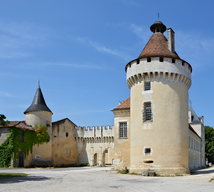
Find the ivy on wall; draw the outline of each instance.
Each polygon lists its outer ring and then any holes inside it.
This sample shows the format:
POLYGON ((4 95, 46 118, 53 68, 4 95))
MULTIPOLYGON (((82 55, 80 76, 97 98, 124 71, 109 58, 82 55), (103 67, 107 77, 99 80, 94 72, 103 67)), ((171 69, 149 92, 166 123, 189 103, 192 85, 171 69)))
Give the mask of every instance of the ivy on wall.
POLYGON ((40 144, 47 143, 49 139, 49 136, 47 132, 47 128, 42 125, 38 125, 40 126, 35 125, 34 131, 25 130, 24 135, 24 142, 20 141, 21 130, 17 128, 9 128, 9 134, 7 138, 0 146, 0 167, 9 167, 12 155, 14 154, 14 163, 16 163, 16 161, 19 157, 19 150, 20 148, 25 155, 25 157, 31 152, 32 154, 32 149, 34 145, 38 145, 39 146, 40 144))

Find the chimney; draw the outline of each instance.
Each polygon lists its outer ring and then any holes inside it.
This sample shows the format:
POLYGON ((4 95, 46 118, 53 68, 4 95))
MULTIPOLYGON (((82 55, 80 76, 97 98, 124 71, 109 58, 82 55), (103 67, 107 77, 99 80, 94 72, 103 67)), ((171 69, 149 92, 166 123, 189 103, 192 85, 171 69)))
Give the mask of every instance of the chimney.
POLYGON ((204 124, 204 116, 202 116, 201 119, 201 123, 204 124))
POLYGON ((174 34, 175 32, 170 28, 168 28, 168 48, 172 53, 175 52, 175 47, 174 34))

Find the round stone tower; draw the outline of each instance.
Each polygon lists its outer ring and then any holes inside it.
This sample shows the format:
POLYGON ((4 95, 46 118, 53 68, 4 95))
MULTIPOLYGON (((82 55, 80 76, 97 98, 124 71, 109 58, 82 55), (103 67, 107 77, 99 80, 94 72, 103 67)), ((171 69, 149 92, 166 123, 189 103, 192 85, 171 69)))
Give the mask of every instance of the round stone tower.
POLYGON ((125 69, 127 73, 127 84, 131 91, 130 104, 130 160, 131 164, 130 168, 130 172, 142 173, 142 171, 154 171, 160 174, 182 174, 189 173, 188 162, 188 90, 191 85, 191 76, 192 68, 190 64, 179 57, 175 51, 174 36, 174 31, 170 28, 168 28, 168 40, 163 34, 166 30, 166 26, 158 19, 150 28, 153 34, 138 58, 133 60, 126 65, 125 69))
POLYGON ((33 166, 51 166, 52 164, 52 114, 53 114, 49 108, 47 106, 42 93, 40 86, 38 86, 35 96, 31 105, 24 113, 25 115, 25 121, 27 125, 31 125, 34 129, 35 125, 35 124, 39 126, 39 125, 43 125, 47 128, 47 132, 49 133, 50 138, 48 142, 38 146, 37 145, 33 146, 33 148, 31 156, 32 159, 31 164, 33 166))

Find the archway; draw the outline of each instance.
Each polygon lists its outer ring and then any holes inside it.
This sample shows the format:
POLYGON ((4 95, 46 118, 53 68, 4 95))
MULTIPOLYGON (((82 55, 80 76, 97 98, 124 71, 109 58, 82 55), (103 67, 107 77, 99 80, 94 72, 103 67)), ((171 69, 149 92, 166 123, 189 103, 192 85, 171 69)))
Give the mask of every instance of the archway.
POLYGON ((93 162, 94 166, 97 166, 97 153, 95 153, 94 156, 94 164, 93 162))

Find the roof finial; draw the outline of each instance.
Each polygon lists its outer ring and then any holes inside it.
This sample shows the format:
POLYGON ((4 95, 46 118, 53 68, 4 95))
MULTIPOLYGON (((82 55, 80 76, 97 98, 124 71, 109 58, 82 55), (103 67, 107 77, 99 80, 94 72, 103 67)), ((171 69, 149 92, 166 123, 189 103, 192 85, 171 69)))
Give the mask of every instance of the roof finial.
POLYGON ((158 12, 158 22, 159 20, 160 14, 158 12))
POLYGON ((38 81, 38 88, 40 88, 40 78, 38 81))

